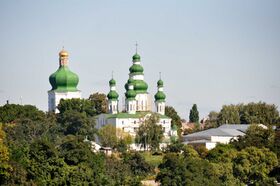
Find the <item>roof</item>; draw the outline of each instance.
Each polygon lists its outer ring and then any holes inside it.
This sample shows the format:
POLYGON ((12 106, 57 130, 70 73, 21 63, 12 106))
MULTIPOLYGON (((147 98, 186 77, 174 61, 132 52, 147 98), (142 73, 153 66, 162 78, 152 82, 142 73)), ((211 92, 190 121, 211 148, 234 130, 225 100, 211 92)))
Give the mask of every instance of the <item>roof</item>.
MULTIPOLYGON (((136 114, 131 114, 123 112, 116 114, 103 114, 107 119, 114 118, 142 118, 146 116, 147 114, 151 114, 153 112, 136 112, 136 114)), ((156 113, 159 117, 161 119, 172 119, 168 117, 169 116, 163 115, 156 113)))
POLYGON ((251 124, 224 124, 219 127, 217 128, 226 129, 231 129, 240 130, 238 131, 246 132, 246 131, 250 125, 251 124))
POLYGON ((225 136, 232 137, 243 136, 250 125, 242 124, 224 124, 217 128, 213 128, 198 132, 183 136, 186 138, 209 138, 212 136, 225 136))
POLYGON ((213 142, 209 140, 203 139, 202 140, 198 140, 190 141, 182 142, 185 144, 195 144, 208 143, 215 143, 217 142, 213 142))

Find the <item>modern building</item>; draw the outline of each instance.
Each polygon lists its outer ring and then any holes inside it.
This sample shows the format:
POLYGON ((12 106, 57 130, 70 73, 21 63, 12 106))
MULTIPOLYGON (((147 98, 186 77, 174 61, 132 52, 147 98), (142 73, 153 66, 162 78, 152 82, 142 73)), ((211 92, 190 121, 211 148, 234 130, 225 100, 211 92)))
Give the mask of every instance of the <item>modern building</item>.
POLYGON ((78 90, 77 87, 79 81, 79 77, 69 69, 68 64, 68 56, 69 58, 68 52, 63 49, 59 52, 59 67, 57 71, 50 75, 49 80, 50 83, 52 87, 52 89, 48 91, 48 110, 51 112, 59 112, 57 108, 58 105, 61 99, 81 98, 81 91, 78 90))
MULTIPOLYGON (((213 128, 198 132, 190 134, 183 136, 184 142, 184 144, 188 144, 194 146, 200 146, 200 145, 204 146, 209 150, 215 147, 218 143, 227 144, 233 139, 236 140, 240 136, 244 136, 250 124, 224 124, 217 128, 213 128)), ((262 127, 266 129, 267 128, 265 125, 259 124, 258 126, 262 127)))
MULTIPOLYGON (((135 136, 138 128, 153 112, 152 107, 150 96, 148 92, 148 86, 144 79, 144 69, 141 64, 141 60, 140 56, 137 52, 132 58, 132 65, 129 69, 129 77, 127 82, 125 85, 125 100, 124 111, 120 112, 119 109, 119 95, 116 88, 116 81, 112 78, 109 82, 110 90, 107 96, 108 100, 108 113, 104 114, 101 114, 96 117, 96 126, 98 129, 106 125, 110 124, 116 127, 121 129, 125 132, 129 133, 131 136, 135 136)), ((166 96, 162 89, 164 84, 160 77, 157 83, 158 88, 157 92, 154 96, 155 112, 159 117, 159 122, 157 123, 163 127, 164 131, 165 142, 169 142, 171 135, 175 134, 171 128, 171 118, 165 115, 165 102, 166 96)), ((141 148, 134 144, 132 146, 133 149, 137 149, 141 148)))

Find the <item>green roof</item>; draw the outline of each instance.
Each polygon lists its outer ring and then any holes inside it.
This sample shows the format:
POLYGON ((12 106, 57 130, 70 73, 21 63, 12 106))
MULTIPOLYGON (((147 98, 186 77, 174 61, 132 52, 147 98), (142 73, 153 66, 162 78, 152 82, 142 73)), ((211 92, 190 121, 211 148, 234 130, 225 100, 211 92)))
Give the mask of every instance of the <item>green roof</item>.
POLYGON ((155 95, 154 97, 156 101, 165 101, 166 95, 165 96, 164 92, 160 91, 158 91, 155 95))
POLYGON ((133 55, 133 56, 132 59, 133 57, 133 62, 137 62, 140 61, 141 58, 139 54, 135 53, 137 54, 133 55))
POLYGON ((58 70, 49 77, 49 81, 52 87, 53 88, 51 89, 59 92, 68 91, 77 91, 77 87, 79 80, 78 76, 74 73, 66 66, 60 66, 58 70))
MULTIPOLYGON (((116 114, 106 114, 106 117, 107 119, 112 118, 140 118, 146 116, 147 114, 151 114, 153 112, 136 112, 136 114, 130 114, 123 112, 116 114)), ((168 117, 169 116, 158 114, 157 112, 157 116, 158 115, 160 119, 172 119, 168 117)))

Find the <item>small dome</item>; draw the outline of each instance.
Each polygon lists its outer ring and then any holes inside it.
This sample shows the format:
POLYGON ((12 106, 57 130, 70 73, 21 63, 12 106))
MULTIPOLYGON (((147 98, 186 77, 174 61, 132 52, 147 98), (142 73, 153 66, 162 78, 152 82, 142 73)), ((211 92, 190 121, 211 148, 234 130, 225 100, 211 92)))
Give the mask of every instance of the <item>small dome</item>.
POLYGON ((112 78, 109 82, 110 87, 111 86, 115 86, 116 85, 116 81, 112 78))
POLYGON ((128 90, 125 94, 126 98, 129 99, 135 99, 136 95, 136 92, 133 90, 128 90))
POLYGON ((67 51, 63 49, 59 52, 59 56, 62 57, 68 57, 69 55, 67 51))
POLYGON ((107 96, 108 99, 111 100, 118 100, 119 95, 118 94, 116 91, 110 91, 107 96))
POLYGON ((137 54, 133 55, 132 60, 133 58, 133 62, 137 62, 140 61, 141 58, 139 54, 135 53, 137 54))
POLYGON ((158 91, 155 95, 154 97, 156 101, 165 101, 166 96, 162 91, 158 91))
POLYGON ((157 85, 159 87, 163 87, 163 82, 160 78, 160 80, 158 80, 157 85))
POLYGON ((129 69, 130 73, 143 73, 144 70, 142 66, 138 64, 133 64, 129 69))
POLYGON ((69 70, 69 68, 65 66, 61 66, 58 70, 49 77, 49 81, 52 87, 52 90, 65 91, 77 91, 77 87, 79 80, 78 75, 69 70))
POLYGON ((129 78, 127 82, 124 87, 125 87, 125 88, 127 92, 129 88, 129 84, 133 84, 134 86, 134 80, 130 78, 129 78))

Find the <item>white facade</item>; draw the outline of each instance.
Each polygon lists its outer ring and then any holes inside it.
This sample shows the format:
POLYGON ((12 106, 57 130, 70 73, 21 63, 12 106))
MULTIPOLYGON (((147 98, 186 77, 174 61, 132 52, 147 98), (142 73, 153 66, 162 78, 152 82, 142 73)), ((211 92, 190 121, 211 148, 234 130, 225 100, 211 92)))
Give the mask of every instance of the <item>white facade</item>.
POLYGON ((68 99, 77 98, 81 98, 81 91, 69 92, 57 92, 54 90, 50 91, 48 91, 48 104, 49 112, 54 111, 56 113, 60 112, 59 111, 57 108, 58 104, 59 104, 61 99, 68 99))
POLYGON ((144 93, 138 93, 136 96, 136 110, 139 111, 151 111, 152 109, 151 101, 149 95, 150 94, 144 93))

